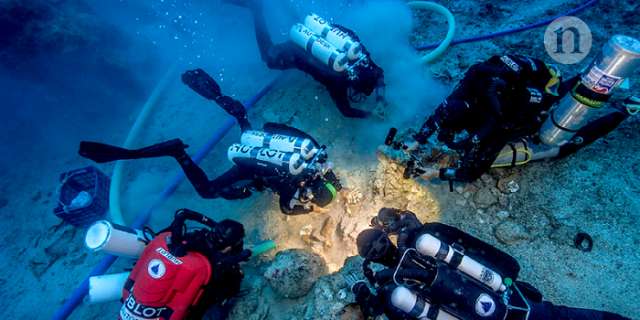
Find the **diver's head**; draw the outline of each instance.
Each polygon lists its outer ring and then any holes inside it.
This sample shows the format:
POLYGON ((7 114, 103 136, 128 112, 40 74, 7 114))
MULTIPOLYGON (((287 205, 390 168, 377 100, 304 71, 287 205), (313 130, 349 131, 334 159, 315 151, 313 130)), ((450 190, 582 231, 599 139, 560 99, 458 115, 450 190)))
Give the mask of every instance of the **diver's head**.
POLYGON ((354 92, 364 94, 367 96, 371 95, 371 94, 377 86, 380 78, 383 77, 383 70, 373 63, 370 61, 366 63, 358 63, 352 67, 353 69, 352 71, 355 76, 350 79, 350 85, 354 92))
POLYGON ((216 247, 221 250, 228 247, 234 247, 242 244, 245 234, 244 228, 242 224, 236 221, 227 219, 221 221, 217 224, 213 230, 214 240, 216 247))
POLYGON ((377 226, 387 230, 400 220, 400 214, 401 210, 393 208, 385 208, 380 209, 376 217, 374 217, 371 221, 372 226, 377 226))
POLYGON ((321 207, 325 207, 331 203, 336 197, 338 192, 341 188, 337 179, 333 181, 331 179, 327 179, 323 177, 317 177, 307 185, 308 189, 311 193, 311 202, 321 207))
POLYGON ((397 251, 397 249, 384 231, 377 229, 364 229, 358 236, 356 240, 359 255, 364 258, 375 262, 382 263, 390 260, 390 257, 394 257, 397 251))

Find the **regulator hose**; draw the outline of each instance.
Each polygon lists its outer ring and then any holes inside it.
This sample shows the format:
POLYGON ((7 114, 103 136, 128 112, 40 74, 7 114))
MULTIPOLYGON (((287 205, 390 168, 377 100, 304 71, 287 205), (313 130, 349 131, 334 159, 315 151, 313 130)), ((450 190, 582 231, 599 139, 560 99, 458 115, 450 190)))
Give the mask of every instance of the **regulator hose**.
MULTIPOLYGON (((587 0, 577 7, 553 17, 520 27, 505 30, 487 34, 459 39, 454 40, 447 44, 447 46, 452 46, 460 44, 481 41, 525 31, 549 24, 556 19, 561 17, 574 15, 597 4, 599 0, 587 0)), ((440 47, 444 42, 438 43, 424 44, 414 47, 419 50, 426 50, 440 47)))
POLYGON ((455 34, 456 25, 455 24, 455 19, 452 13, 448 9, 441 5, 430 1, 411 1, 407 3, 409 7, 416 9, 424 9, 432 11, 440 14, 446 17, 448 25, 448 29, 447 34, 444 40, 435 46, 427 49, 435 49, 421 58, 421 62, 425 63, 429 63, 433 61, 442 55, 449 46, 453 39, 455 34))

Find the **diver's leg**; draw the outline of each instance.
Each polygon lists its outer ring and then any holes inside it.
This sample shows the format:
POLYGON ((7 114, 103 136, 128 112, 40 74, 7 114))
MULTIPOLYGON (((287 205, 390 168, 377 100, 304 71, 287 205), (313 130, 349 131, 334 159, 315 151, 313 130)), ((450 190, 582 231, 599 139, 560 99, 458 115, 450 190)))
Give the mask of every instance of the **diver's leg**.
POLYGON ((186 152, 183 150, 188 147, 179 139, 174 139, 139 149, 128 149, 106 144, 94 142, 82 141, 79 148, 79 154, 84 157, 99 163, 112 162, 110 161, 120 160, 150 158, 168 156, 176 156, 186 152))
POLYGON ((287 42, 275 45, 271 39, 266 21, 264 16, 262 0, 256 0, 250 2, 249 8, 251 9, 253 17, 256 39, 260 52, 261 58, 267 65, 271 69, 277 69, 282 70, 296 67, 295 64, 296 59, 295 55, 298 50, 292 50, 292 43, 287 42))
POLYGON ((234 187, 235 183, 245 180, 250 180, 251 177, 245 172, 235 166, 230 169, 220 176, 210 181, 205 172, 186 153, 176 158, 188 179, 201 197, 208 199, 221 197, 229 200, 246 198, 251 195, 247 187, 234 187))
POLYGON ((250 129, 251 127, 247 117, 247 113, 245 108, 241 102, 230 97, 222 94, 220 87, 211 76, 201 69, 195 69, 184 72, 181 77, 182 82, 192 89, 194 91, 206 99, 214 101, 229 114, 235 118, 239 124, 243 132, 250 129))

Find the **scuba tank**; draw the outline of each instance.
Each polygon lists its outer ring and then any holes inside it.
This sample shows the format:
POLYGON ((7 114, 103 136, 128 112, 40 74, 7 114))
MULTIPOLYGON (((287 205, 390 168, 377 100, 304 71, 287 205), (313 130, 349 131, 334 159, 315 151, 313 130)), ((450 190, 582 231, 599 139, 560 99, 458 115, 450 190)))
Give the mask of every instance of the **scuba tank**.
POLYGON ((435 317, 427 318, 432 310, 432 305, 427 301, 417 296, 415 293, 403 286, 398 286, 393 291, 391 295, 391 302, 393 306, 407 313, 414 318, 422 320, 432 319, 439 320, 456 320, 459 319, 442 310, 435 309, 436 314, 435 317))
POLYGON ((133 229, 112 223, 105 220, 100 220, 91 225, 87 230, 85 237, 85 243, 86 247, 95 252, 102 251, 113 255, 134 258, 139 257, 145 248, 146 244, 142 231, 133 229))
POLYGON ((532 160, 532 150, 529 148, 528 143, 525 139, 520 139, 522 140, 512 143, 508 143, 500 152, 494 161, 491 167, 493 168, 502 167, 511 167, 516 166, 523 165, 527 163, 532 160))
POLYGON ((362 47, 360 43, 356 41, 345 32, 338 27, 330 25, 326 20, 314 13, 311 13, 304 18, 304 25, 317 35, 319 35, 340 51, 345 52, 349 60, 354 60, 358 59, 362 51, 362 47))
POLYGON ((506 290, 506 286, 502 282, 502 276, 481 264, 472 258, 463 254, 430 234, 426 233, 417 238, 415 247, 421 254, 441 260, 447 263, 458 270, 491 288, 492 290, 502 292, 506 290))
POLYGON ((183 208, 177 212, 174 221, 168 230, 157 235, 146 247, 126 281, 122 293, 123 304, 119 313, 119 319, 125 320, 132 319, 151 319, 174 320, 186 318, 193 306, 197 305, 211 279, 212 273, 212 267, 208 257, 192 248, 193 245, 185 233, 185 220, 191 220, 203 224, 210 228, 214 228, 216 223, 203 215, 183 208))
POLYGON ((347 67, 348 58, 346 54, 340 51, 326 40, 322 38, 311 30, 303 25, 299 23, 291 27, 289 34, 291 40, 323 63, 337 72, 343 72, 347 67))
POLYGON ((297 175, 303 172, 307 165, 304 161, 299 153, 292 153, 284 152, 272 149, 245 145, 241 144, 234 144, 229 147, 227 155, 229 160, 240 167, 253 170, 259 174, 266 176, 272 176, 286 174, 297 175))
POLYGON ((543 143, 552 146, 561 146, 567 143, 572 139, 576 132, 593 120, 601 116, 600 111, 602 107, 609 99, 614 89, 634 72, 640 65, 640 41, 634 38, 622 35, 614 35, 605 45, 601 53, 592 63, 587 71, 583 73, 580 80, 568 95, 564 97, 552 111, 540 130, 540 138, 543 143))
POLYGON ((274 134, 262 131, 249 130, 242 133, 241 138, 241 144, 254 147, 273 149, 278 151, 290 153, 298 153, 306 160, 308 160, 315 156, 320 149, 311 139, 278 134, 274 134))

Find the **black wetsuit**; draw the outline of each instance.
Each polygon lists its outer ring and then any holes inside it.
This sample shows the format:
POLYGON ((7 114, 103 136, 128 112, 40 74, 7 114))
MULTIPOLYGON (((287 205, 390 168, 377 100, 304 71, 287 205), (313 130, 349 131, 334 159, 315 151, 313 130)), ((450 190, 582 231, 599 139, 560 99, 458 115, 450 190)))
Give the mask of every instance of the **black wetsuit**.
MULTIPOLYGON (((488 170, 499 153, 506 144, 522 137, 535 134, 546 118, 545 113, 559 98, 545 92, 545 86, 552 76, 543 61, 520 56, 507 56, 495 56, 484 62, 472 66, 458 85, 447 99, 424 124, 419 133, 415 136, 417 141, 424 144, 430 135, 437 131, 439 140, 460 153, 461 158, 453 176, 443 177, 445 168, 441 173, 441 178, 460 181, 472 181, 488 170), (458 141, 454 138, 465 130, 469 137, 458 141)), ((567 90, 563 86, 560 91, 567 90)))
MULTIPOLYGON (((465 254, 473 256, 475 260, 509 278, 516 279, 519 272, 519 266, 516 260, 507 254, 474 237, 449 226, 437 223, 421 224, 413 212, 405 211, 400 213, 399 221, 385 229, 391 234, 398 234, 398 250, 394 255, 393 259, 386 258, 380 261, 374 261, 364 260, 363 269, 368 281, 377 289, 375 294, 363 283, 356 284, 352 289, 356 296, 356 300, 366 317, 370 318, 383 314, 392 319, 414 319, 390 303, 391 292, 397 286, 392 278, 400 257, 406 248, 408 243, 414 243, 419 236, 427 232, 438 236, 442 241, 463 246, 465 254), (369 266, 370 262, 377 262, 388 268, 374 273, 369 266), (404 243, 400 244, 401 238, 404 243)), ((628 318, 608 312, 555 305, 542 299, 542 295, 536 288, 525 282, 515 281, 531 308, 529 320, 628 320, 628 318)), ((425 278, 425 284, 429 284, 434 276, 433 271, 411 267, 404 272, 411 279, 419 281, 425 278)))
MULTIPOLYGON (((353 81, 349 80, 346 72, 336 72, 300 47, 291 41, 278 44, 272 42, 262 11, 262 1, 253 1, 249 7, 253 13, 256 38, 262 59, 269 68, 282 70, 296 68, 310 75, 327 88, 331 97, 342 114, 347 117, 363 118, 368 116, 369 112, 351 107, 349 89, 368 96, 376 89, 377 99, 382 99, 384 84, 383 70, 370 60, 367 67, 358 69, 358 80, 353 81)), ((359 42, 357 35, 352 31, 344 27, 339 27, 351 37, 359 42)), ((363 52, 368 55, 367 51, 363 47, 363 52)))

